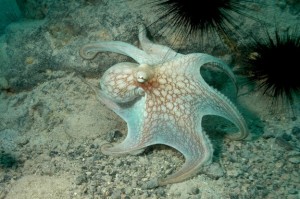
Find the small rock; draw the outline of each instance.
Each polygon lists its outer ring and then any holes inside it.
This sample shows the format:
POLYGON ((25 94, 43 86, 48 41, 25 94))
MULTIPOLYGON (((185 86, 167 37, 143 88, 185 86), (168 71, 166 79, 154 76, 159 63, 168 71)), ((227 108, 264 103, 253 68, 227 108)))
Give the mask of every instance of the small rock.
POLYGON ((296 139, 300 140, 300 127, 295 127, 297 126, 293 127, 292 132, 291 131, 292 135, 294 135, 296 139))
POLYGON ((78 176, 77 175, 75 182, 76 185, 80 185, 86 182, 87 182, 87 178, 85 174, 83 174, 78 176))
POLYGON ((273 132, 269 131, 268 131, 264 132, 265 133, 261 136, 265 139, 275 138, 273 137, 275 137, 273 132))
POLYGON ((188 192, 189 194, 196 195, 200 193, 200 191, 198 187, 191 187, 189 191, 188 192))
POLYGON ((123 162, 119 159, 118 158, 115 162, 115 166, 122 166, 123 164, 123 162))
POLYGON ((281 147, 288 151, 293 150, 294 148, 290 143, 281 137, 277 137, 275 140, 275 143, 281 147))
POLYGON ((95 154, 93 157, 93 161, 101 160, 103 157, 103 155, 101 154, 95 154))
POLYGON ((286 133, 285 133, 280 137, 283 137, 281 138, 285 140, 288 141, 292 140, 292 136, 286 133))
POLYGON ((289 192, 287 193, 292 194, 297 194, 299 192, 295 189, 291 189, 287 191, 289 192))
POLYGON ((300 156, 294 156, 296 157, 292 157, 288 158, 289 161, 294 164, 299 164, 300 162, 300 156))
POLYGON ((5 90, 9 88, 9 84, 7 80, 5 79, 7 78, 1 77, 0 78, 0 90, 5 90))
POLYGON ((279 169, 283 167, 284 165, 284 163, 282 162, 276 162, 275 164, 275 168, 279 169))
POLYGON ((156 179, 153 179, 144 183, 141 188, 144 190, 148 189, 152 189, 158 187, 159 186, 158 181, 158 179, 154 178, 156 179))
POLYGON ((300 177, 299 176, 291 175, 290 181, 293 182, 300 184, 300 177))
POLYGON ((124 135, 118 130, 112 130, 114 131, 110 131, 106 136, 106 141, 110 142, 114 142, 116 141, 124 135))
POLYGON ((227 175, 230 177, 238 177, 241 173, 241 171, 236 169, 231 169, 233 170, 227 170, 227 175))
POLYGON ((224 171, 218 163, 211 163, 213 164, 209 165, 209 168, 208 166, 206 172, 205 170, 206 175, 207 175, 212 178, 215 179, 219 179, 219 178, 224 176, 224 171))
POLYGON ((298 151, 292 150, 294 151, 290 151, 287 153, 288 157, 296 156, 300 156, 300 152, 298 151))
POLYGON ((156 194, 161 197, 165 197, 166 195, 164 188, 160 187, 156 189, 156 194))
POLYGON ((21 138, 19 139, 17 145, 18 143, 18 146, 22 147, 29 143, 29 139, 27 138, 21 138))
POLYGON ((131 187, 126 187, 125 190, 125 194, 129 195, 130 194, 133 192, 133 188, 131 187))
POLYGON ((90 171, 86 172, 86 176, 89 177, 92 175, 92 172, 88 172, 90 171))
POLYGON ((121 199, 121 194, 122 194, 121 190, 117 189, 116 190, 115 189, 111 195, 111 198, 114 199, 121 199))

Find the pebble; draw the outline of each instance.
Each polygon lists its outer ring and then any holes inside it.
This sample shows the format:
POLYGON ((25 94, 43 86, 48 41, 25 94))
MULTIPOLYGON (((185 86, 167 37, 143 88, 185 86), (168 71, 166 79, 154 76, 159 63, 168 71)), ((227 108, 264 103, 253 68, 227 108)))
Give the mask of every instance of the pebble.
POLYGON ((298 151, 292 150, 294 151, 289 151, 287 155, 290 157, 293 156, 300 156, 300 152, 298 151))
POLYGON ((283 167, 284 165, 284 163, 282 162, 276 162, 275 164, 275 168, 277 168, 278 169, 283 167))
POLYGON ((91 176, 92 172, 86 172, 86 176, 89 177, 91 176))
POLYGON ((230 177, 238 177, 241 173, 242 172, 236 169, 231 169, 233 170, 227 170, 227 175, 230 177))
POLYGON ((218 163, 213 163, 208 167, 207 168, 206 172, 205 170, 206 175, 207 175, 211 178, 215 179, 219 179, 219 178, 224 176, 224 171, 218 163))
POLYGON ((292 140, 292 136, 286 133, 285 133, 280 137, 283 137, 281 138, 285 140, 288 141, 292 140))
POLYGON ((120 160, 118 158, 115 162, 115 166, 122 166, 123 164, 124 163, 120 160))
POLYGON ((166 194, 164 188, 163 187, 159 187, 157 188, 155 193, 160 197, 165 197, 166 194))
POLYGON ((189 191, 187 192, 190 194, 194 195, 198 195, 200 192, 199 188, 197 187, 191 187, 189 191))
POLYGON ((291 189, 287 191, 289 192, 287 193, 292 194, 297 194, 299 192, 295 189, 291 189))
POLYGON ((78 185, 80 185, 86 182, 87 182, 87 178, 85 174, 84 174, 77 176, 75 180, 75 184, 78 185))
POLYGON ((286 150, 290 151, 288 150, 293 150, 294 148, 290 143, 281 137, 277 137, 275 140, 275 143, 286 150))
POLYGON ((300 127, 295 126, 295 128, 294 126, 291 133, 293 134, 291 135, 294 135, 296 139, 300 140, 300 127))
POLYGON ((263 135, 261 136, 265 139, 268 139, 276 137, 274 135, 274 132, 270 131, 265 131, 263 135))
POLYGON ((9 88, 9 84, 6 78, 2 77, 0 77, 0 90, 4 90, 9 88))
POLYGON ((294 164, 299 164, 300 162, 300 156, 294 156, 296 157, 292 157, 288 158, 288 161, 294 164))
POLYGON ((113 191, 111 195, 111 198, 114 199, 121 199, 121 197, 122 191, 118 189, 117 189, 113 191))
POLYGON ((109 131, 111 132, 107 133, 106 137, 106 141, 110 142, 108 143, 114 142, 123 136, 123 134, 118 130, 112 130, 114 131, 109 131))
POLYGON ((155 179, 151 179, 151 180, 144 183, 141 188, 144 190, 148 189, 152 189, 158 187, 158 180, 156 177, 155 179))
POLYGON ((125 190, 126 195, 127 194, 131 194, 133 192, 133 188, 131 187, 126 187, 125 190))

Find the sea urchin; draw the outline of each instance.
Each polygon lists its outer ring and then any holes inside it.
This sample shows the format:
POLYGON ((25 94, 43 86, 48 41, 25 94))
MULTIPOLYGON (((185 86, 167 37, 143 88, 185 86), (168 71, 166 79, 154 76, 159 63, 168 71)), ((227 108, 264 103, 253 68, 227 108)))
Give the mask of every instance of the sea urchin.
POLYGON ((285 34, 279 34, 279 32, 276 28, 273 39, 268 33, 266 38, 259 41, 255 41, 254 44, 250 48, 250 52, 246 60, 246 71, 248 74, 248 78, 251 82, 255 82, 258 89, 262 89, 263 93, 272 97, 274 102, 280 100, 293 104, 295 97, 300 95, 300 79, 299 74, 300 64, 299 60, 300 52, 300 37, 294 33, 290 35, 289 31, 285 34))
POLYGON ((205 0, 197 3, 197 2, 190 0, 154 0, 150 3, 152 3, 153 7, 159 7, 156 11, 160 17, 158 21, 167 18, 166 23, 171 24, 176 32, 182 33, 186 36, 196 33, 216 33, 223 38, 224 36, 228 37, 230 35, 228 33, 238 29, 237 21, 239 21, 240 16, 246 16, 251 18, 255 18, 248 13, 250 8, 245 5, 246 0, 205 0))

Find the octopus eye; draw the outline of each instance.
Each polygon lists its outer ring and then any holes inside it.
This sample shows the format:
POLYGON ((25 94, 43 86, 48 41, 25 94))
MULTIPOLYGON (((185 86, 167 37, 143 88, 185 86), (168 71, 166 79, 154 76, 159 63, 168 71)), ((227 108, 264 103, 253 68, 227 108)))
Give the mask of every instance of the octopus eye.
POLYGON ((144 71, 138 71, 136 74, 137 80, 138 82, 143 83, 147 81, 149 77, 148 78, 148 74, 144 71))
POLYGON ((145 64, 141 64, 138 68, 136 74, 137 81, 140 83, 144 83, 150 79, 153 75, 153 67, 152 69, 149 65, 145 64))

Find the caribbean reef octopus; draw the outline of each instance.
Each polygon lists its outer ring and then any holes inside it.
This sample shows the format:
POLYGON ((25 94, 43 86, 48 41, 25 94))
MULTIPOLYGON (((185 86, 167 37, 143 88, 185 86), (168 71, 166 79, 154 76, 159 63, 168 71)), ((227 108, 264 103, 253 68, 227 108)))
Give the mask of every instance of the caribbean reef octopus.
POLYGON ((230 121, 239 129, 238 133, 227 134, 231 140, 240 140, 246 138, 248 134, 247 126, 243 117, 229 99, 205 82, 200 72, 200 68, 206 64, 212 64, 221 69, 235 82, 234 75, 229 66, 219 59, 210 55, 201 53, 183 54, 178 53, 166 46, 155 44, 147 38, 145 26, 139 26, 139 38, 141 49, 127 43, 119 41, 102 41, 85 45, 80 50, 80 55, 85 59, 92 59, 100 52, 113 52, 128 56, 134 59, 138 63, 124 62, 116 64, 104 73, 100 81, 99 100, 127 122, 128 133, 124 141, 115 145, 106 144, 101 147, 101 152, 107 155, 137 154, 150 145, 161 144, 167 145, 181 152, 185 158, 185 162, 179 170, 168 176, 157 181, 158 186, 184 181, 197 173, 202 166, 211 162, 213 154, 213 147, 208 137, 202 128, 202 120, 205 115, 213 115, 220 116, 230 121))

